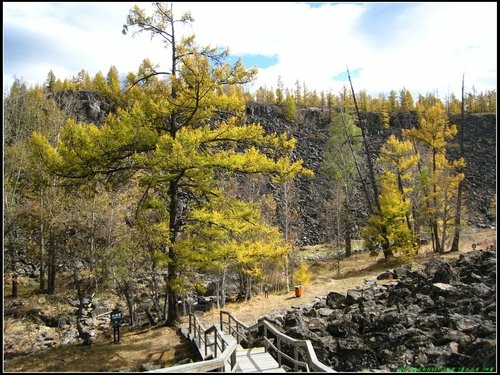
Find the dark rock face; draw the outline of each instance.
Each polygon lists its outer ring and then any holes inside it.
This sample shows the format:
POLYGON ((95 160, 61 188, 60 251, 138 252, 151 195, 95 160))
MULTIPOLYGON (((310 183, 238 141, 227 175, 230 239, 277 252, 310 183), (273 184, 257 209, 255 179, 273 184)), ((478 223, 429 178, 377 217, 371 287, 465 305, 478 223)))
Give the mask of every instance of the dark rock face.
MULTIPOLYGON (((465 117, 465 123, 463 128, 464 142, 464 151, 466 163, 465 174, 464 193, 465 203, 468 209, 468 217, 471 224, 482 227, 497 221, 491 208, 492 199, 496 198, 496 158, 492 157, 494 151, 496 155, 496 114, 472 114, 465 117)), ((449 153, 453 159, 458 156, 459 133, 455 138, 454 142, 449 149, 449 153)), ((456 124, 460 132, 462 128, 461 125, 461 118, 457 117, 451 120, 456 124)))
MULTIPOLYGON (((312 245, 332 241, 333 213, 328 210, 328 203, 334 199, 331 189, 331 182, 318 172, 323 161, 323 150, 328 139, 329 118, 327 111, 313 108, 299 110, 297 123, 290 123, 286 120, 280 107, 249 102, 246 111, 247 123, 260 123, 267 132, 281 134, 285 132, 298 140, 293 158, 304 160, 304 165, 315 172, 315 178, 299 178, 296 183, 297 187, 297 202, 293 204, 297 209, 298 218, 292 230, 298 234, 298 243, 302 245, 312 245)), ((463 132, 466 164, 464 190, 464 205, 467 209, 467 219, 471 225, 480 226, 492 225, 497 220, 491 207, 496 193, 496 114, 475 114, 466 116, 463 132)), ((81 122, 103 124, 108 114, 113 111, 115 105, 100 92, 87 90, 62 90, 52 94, 55 101, 71 117, 81 122)), ((375 161, 378 150, 391 134, 400 135, 402 130, 418 126, 418 120, 415 112, 393 112, 391 116, 389 129, 383 129, 379 124, 378 113, 362 113, 362 125, 365 129, 370 144, 372 157, 375 161)), ((352 193, 357 206, 352 208, 355 215, 355 226, 360 227, 364 225, 368 217, 365 199, 359 188, 353 187, 352 193)), ((449 145, 450 159, 458 158, 459 134, 449 145)), ((268 190, 275 191, 278 202, 281 198, 279 189, 272 185, 268 190)), ((461 132, 461 117, 451 119, 461 132)))
POLYGON ((97 125, 102 125, 106 119, 107 115, 110 113, 112 106, 111 102, 107 99, 105 95, 97 91, 87 90, 59 90, 52 94, 52 97, 59 107, 65 111, 68 116, 79 122, 93 123, 97 125))
MULTIPOLYGON (((331 215, 326 208, 328 203, 333 199, 330 187, 331 183, 318 172, 323 159, 323 150, 329 136, 328 131, 329 123, 328 114, 317 109, 306 109, 299 111, 298 121, 292 124, 286 121, 279 107, 254 103, 247 103, 247 122, 261 124, 267 132, 275 132, 279 134, 284 132, 297 139, 295 157, 304 160, 304 165, 315 172, 315 177, 311 179, 298 179, 298 192, 299 223, 297 227, 301 232, 299 242, 303 245, 319 244, 331 241, 331 215)), ((476 114, 465 117, 464 138, 464 152, 466 161, 463 204, 467 209, 467 214, 464 220, 468 220, 468 224, 481 227, 494 224, 496 220, 491 208, 496 192, 496 120, 496 114, 476 114)), ((419 126, 416 112, 393 112, 391 116, 389 130, 380 127, 377 113, 362 113, 362 122, 371 147, 370 152, 374 161, 380 148, 391 134, 401 135, 401 130, 419 126)), ((357 189, 353 187, 352 194, 356 195, 355 201, 359 201, 359 205, 356 209, 356 225, 361 226, 365 224, 367 217, 365 199, 357 189)), ((449 157, 452 161, 458 157, 461 118, 450 119, 457 125, 459 132, 449 144, 449 157)))
MULTIPOLYGON (((323 160, 323 149, 328 139, 328 133, 329 119, 324 113, 318 110, 300 111, 297 123, 290 123, 286 121, 281 109, 277 106, 265 105, 254 103, 247 103, 247 123, 260 123, 267 133, 286 134, 298 140, 293 157, 304 160, 304 166, 314 171, 316 175, 314 178, 299 178, 296 183, 298 188, 297 206, 299 218, 298 222, 294 230, 300 232, 298 240, 302 244, 315 244, 328 241, 329 230, 324 222, 328 222, 325 214, 324 203, 332 200, 328 181, 317 173, 323 160)), ((281 198, 278 191, 277 200, 281 198)))
POLYGON ((320 361, 338 371, 348 372, 373 370, 378 371, 394 371, 411 368, 422 369, 432 367, 441 371, 454 368, 458 372, 462 368, 486 368, 495 367, 496 361, 496 247, 462 254, 458 259, 447 261, 436 257, 417 271, 413 271, 407 267, 404 276, 394 270, 398 278, 386 284, 378 285, 373 280, 363 286, 352 289, 343 294, 333 291, 310 306, 281 312, 281 317, 269 316, 265 317, 291 337, 310 340, 320 361))

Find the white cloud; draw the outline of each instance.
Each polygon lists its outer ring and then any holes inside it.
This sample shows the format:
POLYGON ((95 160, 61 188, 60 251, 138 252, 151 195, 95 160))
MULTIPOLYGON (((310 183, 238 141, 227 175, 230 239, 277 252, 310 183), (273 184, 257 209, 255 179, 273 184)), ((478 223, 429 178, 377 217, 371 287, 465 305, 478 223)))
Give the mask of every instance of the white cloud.
MULTIPOLYGON (((359 72, 353 79, 356 90, 366 90, 373 96, 395 89, 399 91, 403 86, 415 93, 438 92, 442 97, 452 91, 459 96, 462 73, 466 74, 466 85, 481 91, 496 89, 496 3, 328 3, 318 7, 311 7, 305 3, 183 3, 174 3, 174 12, 178 14, 190 9, 195 21, 191 26, 180 29, 182 33, 195 33, 200 44, 229 48, 237 56, 252 55, 277 56, 278 63, 260 70, 254 88, 261 86, 275 87, 280 75, 286 87, 293 88, 296 80, 307 85, 309 89, 338 91, 349 82, 332 80, 348 67, 359 72)), ((30 83, 42 83, 51 68, 61 80, 74 75, 83 68, 93 75, 100 70, 105 74, 111 65, 115 65, 121 74, 136 70, 144 57, 160 64, 160 68, 167 69, 169 55, 159 40, 151 40, 146 34, 136 38, 121 35, 122 26, 133 3, 4 3, 4 79, 7 83, 13 76, 22 77, 30 83), (24 48, 12 49, 13 44, 24 48)), ((151 10, 149 3, 139 3, 140 7, 151 10)))

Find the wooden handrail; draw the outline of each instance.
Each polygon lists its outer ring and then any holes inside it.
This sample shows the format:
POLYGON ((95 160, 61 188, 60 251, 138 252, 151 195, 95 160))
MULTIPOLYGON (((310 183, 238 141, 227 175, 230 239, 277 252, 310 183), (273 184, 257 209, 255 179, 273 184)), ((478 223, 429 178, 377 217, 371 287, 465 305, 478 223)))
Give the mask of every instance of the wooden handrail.
POLYGON ((281 361, 281 357, 285 357, 289 362, 294 364, 294 371, 298 373, 298 368, 299 366, 303 366, 305 370, 305 372, 310 372, 309 367, 307 362, 299 361, 296 360, 280 350, 266 337, 265 338, 264 336, 266 352, 270 348, 274 350, 277 354, 277 355, 280 359, 280 363, 281 361))
POLYGON ((249 326, 235 318, 229 311, 220 311, 220 321, 221 331, 226 325, 228 332, 232 335, 236 334, 236 339, 238 343, 245 341, 248 346, 252 346, 256 342, 264 340, 273 345, 273 349, 276 350, 278 363, 281 367, 283 357, 294 365, 295 371, 298 371, 298 365, 303 366, 304 362, 298 359, 300 347, 304 350, 307 355, 307 360, 308 370, 316 372, 336 372, 318 360, 310 340, 301 340, 295 339, 277 330, 271 323, 263 318, 253 325, 249 326), (281 344, 283 342, 293 347, 293 357, 282 351, 281 344), (264 332, 263 337, 252 337, 251 333, 260 329, 263 326, 264 332), (268 336, 269 331, 277 339, 277 345, 272 344, 268 336), (223 320, 225 315, 228 317, 227 322, 223 320))
POLYGON ((238 346, 237 342, 227 342, 222 331, 215 324, 206 329, 194 314, 189 314, 189 334, 194 342, 196 339, 200 348, 202 341, 205 348, 205 356, 207 356, 207 351, 208 347, 213 347, 213 354, 215 358, 208 360, 153 370, 147 372, 163 373, 182 372, 206 372, 216 370, 220 372, 224 372, 227 364, 229 364, 232 371, 236 364, 236 350, 238 346), (213 342, 209 342, 209 336, 213 333, 213 342), (217 354, 220 349, 220 355, 217 354))
POLYGON ((229 363, 231 364, 231 371, 236 364, 236 357, 235 355, 238 344, 232 341, 218 357, 210 360, 203 361, 191 363, 148 371, 146 372, 163 373, 171 373, 194 372, 207 372, 215 370, 219 372, 224 372, 226 364, 229 363))
POLYGON ((146 372, 163 373, 194 372, 206 372, 215 370, 220 372, 224 372, 228 363, 232 372, 236 365, 236 351, 239 344, 243 342, 250 347, 257 342, 263 342, 266 352, 270 348, 276 352, 278 363, 280 367, 284 359, 293 365, 296 373, 301 366, 306 372, 335 372, 334 370, 323 364, 317 359, 313 346, 309 340, 298 340, 290 337, 277 330, 271 323, 263 319, 254 324, 249 326, 235 318, 230 312, 220 310, 220 328, 213 325, 206 330, 193 314, 189 314, 189 335, 193 334, 192 340, 198 340, 198 348, 203 341, 205 347, 214 345, 214 359, 148 371, 146 372), (281 346, 283 342, 293 347, 293 357, 282 350, 281 346), (236 340, 229 343, 223 338, 224 327, 236 340), (299 361, 298 356, 301 347, 307 355, 307 361, 299 361), (252 337, 252 332, 257 331, 263 326, 264 334, 258 337, 252 337), (276 346, 268 337, 269 332, 277 340, 276 346), (208 337, 213 332, 215 341, 209 344, 208 337), (221 349, 221 354, 217 355, 217 349, 221 349), (227 322, 223 319, 227 315, 227 322))
POLYGON ((249 327, 244 323, 240 321, 236 318, 230 313, 226 311, 220 310, 220 328, 223 332, 225 327, 228 331, 228 333, 232 335, 236 340, 238 344, 245 342, 247 346, 250 344, 248 335, 249 327), (224 316, 228 316, 228 320, 226 323, 224 320, 224 316), (231 323, 232 320, 234 323, 234 327, 231 323))

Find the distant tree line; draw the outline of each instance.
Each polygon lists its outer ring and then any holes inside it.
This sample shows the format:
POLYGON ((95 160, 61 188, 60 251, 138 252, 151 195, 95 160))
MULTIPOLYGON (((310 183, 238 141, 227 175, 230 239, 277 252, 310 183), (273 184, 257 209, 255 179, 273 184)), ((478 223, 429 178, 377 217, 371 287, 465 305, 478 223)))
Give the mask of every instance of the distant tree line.
MULTIPOLYGON (((253 100, 259 103, 275 105, 284 105, 288 97, 294 100, 296 107, 314 107, 326 111, 341 105, 354 112, 354 101, 350 90, 344 86, 338 93, 312 90, 308 89, 305 81, 301 84, 297 80, 295 88, 284 88, 279 77, 277 88, 271 87, 259 87, 252 96, 253 100)), ((404 87, 400 91, 392 90, 387 94, 381 93, 376 98, 368 94, 366 90, 361 90, 356 93, 357 103, 360 111, 385 111, 389 113, 396 111, 407 111, 416 110, 416 105, 431 105, 438 101, 443 105, 449 115, 461 113, 461 100, 453 94, 446 95, 443 101, 434 93, 419 94, 415 101, 409 90, 404 87)), ((467 93, 464 102, 467 113, 496 113, 496 90, 488 90, 484 92, 478 92, 474 87, 467 93)))

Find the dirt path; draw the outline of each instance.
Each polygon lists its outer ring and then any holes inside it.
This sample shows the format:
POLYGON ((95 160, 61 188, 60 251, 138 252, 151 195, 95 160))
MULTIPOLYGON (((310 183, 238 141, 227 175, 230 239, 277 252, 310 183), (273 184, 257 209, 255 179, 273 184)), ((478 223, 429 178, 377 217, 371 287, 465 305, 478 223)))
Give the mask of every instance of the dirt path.
MULTIPOLYGON (((262 293, 254 297, 249 302, 233 303, 227 304, 223 309, 234 314, 238 319, 247 324, 251 324, 266 314, 282 309, 310 304, 318 297, 325 297, 329 292, 334 291, 341 293, 357 286, 363 285, 365 279, 374 277, 387 270, 394 268, 394 265, 387 265, 383 260, 382 254, 375 258, 371 257, 367 254, 355 254, 351 258, 340 261, 340 276, 337 272, 337 265, 334 261, 328 262, 312 262, 311 269, 313 276, 310 285, 306 286, 301 297, 295 297, 295 289, 287 293, 269 293, 269 298, 265 299, 262 293)), ((473 250, 472 244, 476 244, 477 249, 486 248, 490 246, 496 246, 496 230, 489 229, 461 234, 460 251, 456 253, 451 253, 440 256, 446 259, 458 258, 461 253, 473 250)), ((423 263, 435 255, 432 252, 429 244, 420 250, 419 255, 412 261, 412 268, 418 268, 423 263)), ((213 309, 200 316, 200 321, 208 326, 219 321, 219 310, 213 309)))

